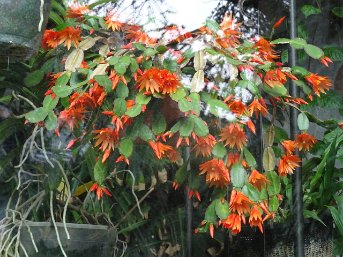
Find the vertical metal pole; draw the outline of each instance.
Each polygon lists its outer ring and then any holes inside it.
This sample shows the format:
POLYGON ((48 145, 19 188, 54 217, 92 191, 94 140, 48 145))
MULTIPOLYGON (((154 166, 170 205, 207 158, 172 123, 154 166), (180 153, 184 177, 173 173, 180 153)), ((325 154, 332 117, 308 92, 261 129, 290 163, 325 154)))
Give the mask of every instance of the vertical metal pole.
MULTIPOLYGON (((295 257, 305 257, 304 246, 304 228, 303 205, 302 178, 301 167, 295 170, 295 176, 293 185, 293 210, 295 221, 295 236, 294 249, 295 257)), ((297 37, 296 26, 296 0, 290 0, 290 37, 293 38, 297 37)), ((294 139, 296 134, 298 133, 297 122, 298 111, 292 107, 290 114, 290 128, 291 138, 294 139)), ((290 92, 293 97, 299 97, 299 92, 298 88, 293 81, 291 81, 290 88, 290 92)), ((296 65, 296 51, 293 47, 290 50, 290 66, 296 65)), ((296 154, 300 154, 297 151, 296 154)))
MULTIPOLYGON (((188 187, 185 191, 186 211, 186 256, 188 257, 192 257, 192 237, 193 233, 192 226, 193 206, 192 199, 188 197, 188 194, 190 189, 188 187)), ((184 161, 188 161, 189 160, 190 152, 190 148, 188 147, 186 147, 184 154, 184 161)), ((188 163, 187 170, 188 172, 190 169, 190 163, 188 163)))

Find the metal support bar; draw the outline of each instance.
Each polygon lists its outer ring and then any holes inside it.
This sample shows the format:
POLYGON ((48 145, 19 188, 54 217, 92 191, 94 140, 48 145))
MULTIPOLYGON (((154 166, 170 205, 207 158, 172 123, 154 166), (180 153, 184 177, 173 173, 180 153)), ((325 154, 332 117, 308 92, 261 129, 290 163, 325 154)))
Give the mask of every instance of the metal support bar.
MULTIPOLYGON (((192 199, 188 197, 188 194, 190 189, 186 187, 185 192, 186 212, 186 256, 188 257, 192 257, 192 241, 193 231, 192 226, 193 206, 192 199)), ((184 152, 184 161, 188 161, 190 156, 190 147, 186 147, 185 151, 184 152)), ((188 163, 187 167, 187 171, 191 170, 190 169, 190 163, 188 163)))
MULTIPOLYGON (((304 228, 303 205, 302 178, 301 167, 295 170, 295 175, 293 183, 293 210, 295 221, 295 234, 294 251, 295 257, 305 257, 304 246, 304 228)), ((296 0, 290 0, 290 38, 297 38, 296 25, 296 0)), ((291 107, 290 116, 290 128, 291 138, 294 139, 296 134, 298 133, 297 122, 298 111, 291 107)), ((293 97, 299 97, 299 92, 298 88, 293 81, 291 81, 290 88, 290 92, 293 97)), ((296 51, 294 48, 290 48, 290 66, 296 65, 296 51)), ((295 154, 299 154, 298 150, 295 154)))

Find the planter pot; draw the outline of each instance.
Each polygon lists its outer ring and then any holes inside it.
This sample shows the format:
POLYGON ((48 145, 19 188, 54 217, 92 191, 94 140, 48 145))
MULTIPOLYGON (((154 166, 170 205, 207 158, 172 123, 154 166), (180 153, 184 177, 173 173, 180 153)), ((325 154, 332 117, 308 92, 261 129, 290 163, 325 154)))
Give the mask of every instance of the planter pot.
POLYGON ((50 0, 44 0, 44 3, 42 13, 40 9, 41 5, 41 0, 0 0, 0 62, 13 62, 19 60, 23 60, 27 59, 33 55, 40 45, 42 33, 46 26, 49 14, 50 6, 50 0))
MULTIPOLYGON (((100 225, 78 224, 67 223, 67 228, 71 238, 68 240, 62 223, 56 223, 58 228, 59 235, 64 249, 68 257, 104 257, 113 256, 114 248, 117 242, 116 237, 116 232, 114 229, 110 229, 106 226, 100 225)), ((27 222, 28 227, 29 226, 38 249, 38 254, 35 250, 26 226, 24 226, 22 230, 21 241, 30 257, 64 257, 57 242, 56 232, 52 223, 46 222, 27 222)), ((25 256, 24 254, 19 256, 25 256)))
MULTIPOLYGON (((233 239, 230 245, 230 256, 237 257, 285 257, 294 256, 294 242, 295 236, 294 229, 291 225, 277 224, 270 228, 266 227, 263 235, 258 230, 253 230, 249 227, 242 228, 242 233, 233 238, 233 239)), ((305 256, 308 257, 333 257, 333 237, 332 220, 324 222, 328 226, 326 227, 318 222, 305 222, 304 235, 305 256)))

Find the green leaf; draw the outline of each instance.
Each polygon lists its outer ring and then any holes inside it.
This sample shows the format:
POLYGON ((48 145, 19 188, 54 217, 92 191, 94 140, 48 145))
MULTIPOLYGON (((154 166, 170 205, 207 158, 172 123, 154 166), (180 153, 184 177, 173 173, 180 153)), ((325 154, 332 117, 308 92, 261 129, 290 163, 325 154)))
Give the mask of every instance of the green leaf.
POLYGON ((128 88, 124 83, 120 81, 117 86, 116 88, 116 92, 118 96, 118 97, 123 98, 124 98, 128 97, 129 93, 129 89, 128 88))
POLYGON ((343 18, 343 7, 335 7, 332 9, 332 13, 338 17, 343 18))
POLYGON ((125 55, 125 56, 120 57, 119 63, 120 63, 126 67, 128 67, 131 63, 131 59, 130 57, 125 55))
POLYGON ((148 126, 144 124, 140 126, 138 133, 138 138, 139 136, 142 140, 147 141, 151 140, 155 137, 154 136, 152 132, 148 126))
POLYGON ((308 210, 304 210, 303 212, 304 216, 304 218, 311 218, 316 220, 323 224, 325 226, 327 225, 321 220, 316 212, 312 210, 313 211, 308 210))
POLYGON ((168 49, 169 48, 164 45, 160 45, 155 49, 157 50, 159 54, 163 54, 164 53, 168 50, 168 49))
POLYGON ((151 99, 151 96, 148 96, 143 93, 144 92, 139 92, 136 96, 136 103, 140 104, 145 105, 149 103, 151 99))
POLYGON ((185 89, 183 88, 178 88, 176 92, 172 94, 170 94, 170 96, 174 101, 178 101, 184 98, 187 94, 185 89))
POLYGON ((117 65, 115 64, 119 63, 120 57, 118 56, 112 56, 109 60, 109 64, 112 65, 117 65))
POLYGON ((339 212, 336 208, 332 206, 328 206, 329 209, 334 220, 335 224, 338 229, 338 230, 342 237, 343 235, 343 217, 342 213, 339 212))
POLYGON ((224 145, 222 144, 224 143, 219 142, 213 147, 212 154, 216 157, 220 158, 224 158, 225 155, 226 157, 227 151, 224 145))
POLYGON ((220 110, 229 110, 229 107, 222 101, 216 99, 212 99, 207 102, 210 107, 210 112, 215 115, 217 116, 219 115, 218 112, 220 110))
POLYGON ((280 177, 277 175, 275 171, 269 171, 271 172, 267 172, 266 175, 269 181, 270 181, 270 185, 268 185, 267 190, 270 195, 276 195, 280 193, 281 189, 281 184, 280 177))
POLYGON ((231 170, 230 173, 231 177, 231 181, 234 187, 242 188, 244 185, 247 179, 247 175, 246 171, 241 164, 236 163, 236 164, 233 165, 231 170))
POLYGON ((53 87, 52 88, 53 92, 58 96, 62 98, 69 96, 72 92, 72 88, 69 86, 58 86, 60 87, 55 86, 53 87))
POLYGON ((288 91, 286 87, 282 85, 283 86, 277 86, 272 88, 267 85, 263 84, 262 87, 263 91, 264 91, 268 94, 275 97, 286 96, 288 95, 288 91))
POLYGON ((260 197, 260 193, 254 186, 249 183, 248 183, 242 188, 242 192, 250 199, 256 202, 260 200, 261 199, 260 197))
POLYGON ((188 119, 185 119, 181 121, 181 125, 179 131, 181 137, 189 137, 194 128, 194 123, 192 119, 186 118, 188 119))
POLYGON ((237 83, 236 87, 240 87, 248 89, 251 93, 255 95, 259 94, 259 90, 257 86, 252 82, 247 80, 241 80, 237 83))
POLYGON ((133 45, 137 50, 141 51, 145 51, 145 49, 146 49, 144 45, 140 43, 133 43, 133 45))
POLYGON ((167 126, 165 118, 160 112, 156 112, 154 115, 152 125, 152 130, 155 135, 162 133, 166 130, 167 126))
POLYGON ((209 223, 215 223, 217 219, 215 208, 216 204, 216 201, 212 201, 210 205, 207 208, 205 214, 205 221, 209 223))
POLYGON ((269 211, 272 212, 276 212, 278 210, 279 206, 279 202, 277 196, 273 196, 273 198, 272 196, 269 202, 269 211))
POLYGON ((158 52, 154 49, 152 48, 148 48, 144 51, 143 56, 150 57, 156 54, 158 52))
POLYGON ((217 199, 213 202, 215 202, 215 212, 218 217, 222 220, 227 219, 228 215, 230 214, 229 205, 227 201, 226 200, 222 201, 219 199, 217 199))
POLYGON ((95 81, 101 86, 105 88, 106 93, 108 93, 112 91, 112 82, 107 75, 98 75, 94 76, 95 81))
POLYGON ((316 46, 311 44, 307 44, 304 48, 305 52, 311 57, 315 59, 319 59, 324 56, 324 54, 323 50, 316 46))
POLYGON ((106 176, 106 165, 102 163, 101 159, 99 159, 95 165, 94 168, 94 178, 96 182, 100 185, 102 185, 105 180, 106 176))
POLYGON ((297 76, 300 76, 304 77, 308 75, 309 75, 309 71, 302 67, 298 66, 293 66, 292 69, 292 73, 297 76))
POLYGON ((170 59, 171 58, 166 58, 165 60, 164 58, 163 64, 164 68, 172 72, 176 72, 178 66, 176 60, 170 59))
POLYGON ((50 111, 48 114, 47 119, 45 121, 45 126, 47 130, 52 130, 56 128, 57 124, 57 117, 53 111, 50 111))
POLYGON ((216 33, 220 28, 219 24, 216 21, 212 20, 208 20, 210 19, 206 20, 205 26, 209 28, 212 31, 216 33))
POLYGON ((121 140, 119 146, 119 150, 120 154, 121 154, 126 157, 130 157, 133 151, 133 143, 132 139, 128 138, 125 138, 121 140))
POLYGON ((191 111, 193 106, 192 107, 192 103, 186 99, 185 98, 181 98, 183 99, 180 99, 178 103, 178 108, 179 106, 180 111, 185 112, 191 111))
POLYGON ((194 131, 197 136, 202 137, 207 136, 209 133, 209 129, 205 121, 198 117, 191 114, 190 119, 192 119, 194 123, 194 131))
POLYGON ((288 63, 289 56, 288 51, 289 50, 283 50, 285 51, 282 51, 281 55, 281 59, 282 63, 288 63))
POLYGON ((127 69, 127 66, 124 64, 120 62, 116 64, 115 63, 114 68, 115 70, 118 75, 124 75, 127 69))
POLYGON ((130 117, 132 118, 137 116, 141 113, 142 109, 142 105, 138 104, 135 105, 129 109, 127 110, 125 114, 130 117))
POLYGON ((134 73, 138 70, 139 66, 136 60, 137 59, 131 58, 130 70, 133 74, 134 73))
POLYGON ((71 76, 71 74, 70 72, 66 72, 63 74, 57 79, 54 87, 52 87, 53 92, 58 96, 62 98, 70 95, 72 91, 72 88, 68 86, 66 86, 71 76))
POLYGON ((28 74, 27 75, 24 80, 24 84, 29 87, 35 86, 37 85, 43 80, 44 76, 44 72, 40 70, 37 70, 28 74))
POLYGON ((125 113, 127 109, 126 102, 124 98, 118 98, 114 100, 114 108, 113 110, 116 116, 120 117, 121 116, 125 113))
POLYGON ((185 162, 177 171, 175 175, 175 179, 178 184, 182 184, 186 179, 188 174, 187 169, 187 164, 189 163, 185 162))
POLYGON ((306 114, 302 112, 300 113, 299 114, 297 118, 297 122, 299 130, 303 131, 308 130, 309 126, 309 120, 306 114))
POLYGON ((305 40, 302 38, 295 38, 290 40, 290 44, 293 48, 298 49, 303 49, 307 44, 306 40, 305 40))
POLYGON ((43 103, 43 107, 48 110, 52 110, 57 106, 59 99, 59 97, 55 97, 54 99, 50 96, 52 95, 48 95, 44 98, 43 103))
POLYGON ((301 12, 303 13, 306 18, 311 15, 320 14, 321 12, 322 11, 318 8, 312 5, 303 5, 301 8, 301 12))
POLYGON ((48 114, 48 110, 42 107, 41 107, 27 113, 25 116, 25 117, 29 122, 34 123, 42 121, 46 118, 48 114))
POLYGON ((290 39, 284 38, 281 38, 274 40, 269 43, 273 44, 286 44, 290 43, 290 39))
POLYGON ((248 149, 249 148, 244 147, 243 150, 244 155, 245 159, 249 166, 253 169, 255 169, 257 165, 257 163, 255 159, 251 153, 248 149))

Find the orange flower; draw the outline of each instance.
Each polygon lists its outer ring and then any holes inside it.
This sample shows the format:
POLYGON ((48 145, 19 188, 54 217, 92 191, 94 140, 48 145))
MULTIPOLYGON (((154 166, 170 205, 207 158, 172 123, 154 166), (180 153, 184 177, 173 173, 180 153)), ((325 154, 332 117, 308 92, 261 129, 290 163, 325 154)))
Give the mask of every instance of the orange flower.
POLYGON ((79 42, 81 39, 81 31, 79 28, 75 28, 71 26, 69 26, 64 29, 60 31, 59 32, 59 40, 60 38, 59 44, 65 43, 64 44, 64 46, 66 46, 68 50, 69 50, 72 44, 76 47, 77 47, 79 42))
POLYGON ((256 97, 250 105, 249 104, 248 110, 251 116, 252 116, 254 112, 257 119, 259 115, 259 114, 263 114, 261 115, 266 116, 268 115, 268 111, 263 99, 264 98, 256 99, 256 97))
POLYGON ((181 85, 176 74, 174 73, 172 73, 167 70, 160 70, 160 77, 162 78, 161 91, 162 94, 168 94, 175 93, 176 91, 181 85))
POLYGON ((222 187, 227 186, 230 181, 229 172, 229 171, 225 166, 223 160, 220 160, 214 159, 201 164, 200 164, 199 168, 201 172, 200 171, 199 175, 206 173, 206 183, 210 185, 208 186, 222 187))
POLYGON ((261 233, 263 233, 263 229, 262 225, 263 221, 262 220, 262 216, 258 206, 256 205, 254 205, 251 210, 249 219, 249 223, 251 227, 258 227, 260 229, 261 233))
POLYGON ((264 78, 264 83, 271 87, 271 88, 276 87, 280 87, 284 85, 287 81, 287 78, 285 73, 279 68, 276 69, 267 71, 264 78))
POLYGON ((118 131, 112 128, 103 128, 99 130, 94 130, 96 131, 92 132, 98 134, 93 138, 96 140, 95 147, 100 146, 99 149, 103 151, 104 153, 102 160, 103 164, 106 161, 110 154, 114 149, 115 144, 119 141, 119 136, 118 131))
POLYGON ((154 151, 155 155, 158 159, 161 159, 167 156, 168 152, 169 152, 174 149, 170 146, 159 142, 150 141, 148 142, 153 151, 154 151))
POLYGON ((90 87, 89 92, 90 97, 92 97, 93 101, 99 106, 101 106, 106 95, 104 88, 98 84, 99 83, 94 82, 92 87, 90 87))
POLYGON ((278 167, 278 171, 280 176, 285 176, 288 174, 292 174, 296 167, 300 167, 299 163, 302 161, 295 155, 284 155, 280 160, 278 167))
POLYGON ((236 23, 236 21, 232 18, 232 14, 228 15, 226 13, 220 25, 220 29, 221 34, 216 35, 218 36, 216 40, 217 43, 224 48, 234 47, 239 44, 238 36, 240 33, 238 30, 241 23, 236 23))
POLYGON ((160 72, 160 70, 156 68, 150 68, 152 69, 145 70, 143 74, 138 78, 137 82, 137 86, 139 89, 139 91, 146 90, 144 91, 149 92, 154 93, 156 90, 156 92, 160 92, 160 88, 162 84, 162 80, 160 72))
POLYGON ((246 106, 242 101, 238 100, 233 100, 235 101, 230 102, 228 105, 231 111, 236 114, 238 115, 242 115, 244 114, 246 110, 246 106))
POLYGON ((305 80, 312 85, 313 90, 316 95, 320 96, 320 93, 326 93, 325 90, 330 90, 328 89, 332 86, 332 82, 329 78, 325 76, 321 76, 313 73, 308 74, 310 75, 305 76, 305 80))
POLYGON ((283 140, 281 143, 281 144, 284 148, 287 155, 292 155, 294 153, 296 145, 294 141, 290 140, 283 140))
POLYGON ((328 57, 324 56, 320 58, 320 62, 327 67, 330 65, 327 63, 333 63, 331 59, 328 57))
POLYGON ((80 20, 83 18, 84 14, 86 14, 90 12, 89 7, 85 5, 82 5, 76 2, 74 2, 68 6, 67 13, 66 17, 69 18, 74 18, 80 20))
POLYGON ((274 45, 273 44, 269 44, 271 43, 262 37, 255 43, 254 47, 257 48, 258 51, 261 58, 267 61, 272 61, 272 62, 279 57, 277 54, 277 52, 273 49, 274 45))
POLYGON ((110 71, 109 79, 113 80, 112 81, 112 90, 114 90, 117 86, 120 80, 121 81, 126 85, 127 85, 127 82, 124 76, 117 75, 115 71, 113 70, 110 71))
POLYGON ((281 17, 273 26, 273 30, 274 29, 280 26, 283 22, 285 20, 286 16, 281 17))
POLYGON ((248 165, 245 159, 241 158, 243 159, 240 160, 240 155, 239 153, 235 153, 229 152, 227 157, 227 161, 226 165, 229 169, 235 164, 239 162, 239 161, 241 161, 241 165, 244 167, 248 167, 248 165))
POLYGON ((61 111, 58 118, 59 122, 59 123, 64 122, 68 125, 71 131, 76 127, 78 126, 78 122, 83 120, 84 119, 85 109, 81 107, 77 108, 72 108, 61 111))
POLYGON ((156 43, 156 39, 152 38, 151 38, 144 32, 140 26, 136 25, 129 25, 131 26, 127 26, 127 28, 125 32, 126 35, 125 38, 128 39, 132 42, 138 42, 148 44, 152 44, 156 43))
POLYGON ((98 183, 94 183, 90 189, 91 193, 92 191, 96 191, 97 197, 99 201, 103 196, 104 193, 109 196, 113 196, 111 194, 106 187, 98 185, 98 183))
POLYGON ((84 108, 84 109, 88 108, 92 109, 96 107, 96 103, 92 97, 87 93, 83 93, 81 96, 78 92, 75 92, 69 99, 70 104, 69 108, 84 108))
POLYGON ((231 230, 233 234, 238 234, 241 230, 241 223, 242 219, 241 219, 240 215, 232 213, 231 213, 226 220, 224 220, 220 221, 223 227, 231 230))
POLYGON ((232 190, 230 198, 230 207, 231 211, 236 212, 240 215, 246 214, 250 212, 250 206, 253 202, 245 195, 241 192, 240 191, 232 190))
POLYGON ((119 16, 113 12, 109 12, 105 18, 105 24, 106 24, 108 29, 110 29, 110 28, 114 31, 118 31, 122 30, 126 23, 123 23, 119 21, 119 16))
POLYGON ((237 124, 231 124, 221 129, 221 135, 220 133, 221 140, 219 141, 225 142, 224 144, 225 146, 229 145, 231 149, 232 148, 237 147, 237 149, 241 150, 243 146, 247 141, 247 138, 242 128, 237 124))
POLYGON ((262 187, 267 184, 270 184, 270 182, 266 177, 266 176, 260 173, 256 170, 252 170, 252 171, 249 177, 249 182, 260 191, 261 191, 262 187))
POLYGON ((309 151, 314 145, 317 141, 315 137, 305 132, 303 132, 296 137, 295 142, 296 147, 300 150, 304 149, 305 151, 309 151))
POLYGON ((211 155, 213 147, 216 143, 216 139, 211 135, 210 134, 205 137, 200 137, 196 143, 192 150, 196 151, 195 152, 196 157, 197 157, 201 154, 203 157, 207 157, 211 155))
POLYGON ((60 36, 59 32, 52 30, 45 30, 42 38, 42 42, 41 44, 43 49, 56 48, 59 44, 60 40, 60 36))

